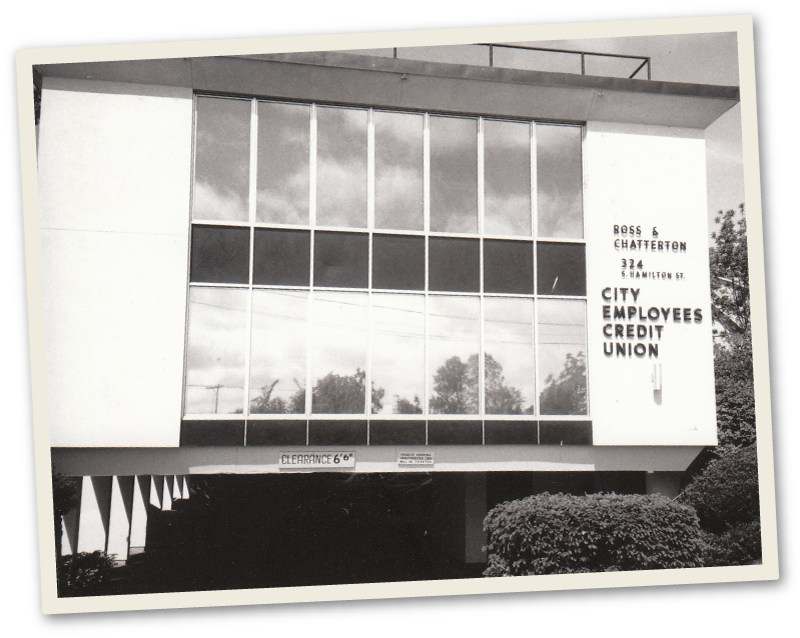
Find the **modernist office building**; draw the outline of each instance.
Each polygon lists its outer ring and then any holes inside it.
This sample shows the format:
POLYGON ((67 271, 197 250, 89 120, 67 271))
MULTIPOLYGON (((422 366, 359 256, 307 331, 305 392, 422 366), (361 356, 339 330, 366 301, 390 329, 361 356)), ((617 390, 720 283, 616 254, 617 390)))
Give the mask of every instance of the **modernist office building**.
POLYGON ((491 505, 536 490, 618 491, 677 494, 681 474, 704 446, 716 444, 704 130, 737 102, 739 89, 329 52, 45 65, 37 67, 42 79, 38 166, 51 444, 55 469, 82 479, 80 506, 64 519, 63 552, 107 550, 122 559, 146 547, 147 511, 187 496, 192 474, 267 473, 291 482, 298 472, 429 473, 440 505, 431 525, 449 529, 447 549, 464 562, 482 562, 482 520, 491 505))

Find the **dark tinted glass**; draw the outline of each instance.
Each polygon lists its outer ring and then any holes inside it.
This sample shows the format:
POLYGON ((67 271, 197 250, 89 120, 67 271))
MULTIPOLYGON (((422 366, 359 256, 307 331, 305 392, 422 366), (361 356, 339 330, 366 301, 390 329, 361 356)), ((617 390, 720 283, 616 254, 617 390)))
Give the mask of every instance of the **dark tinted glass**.
POLYGON ((291 230, 278 230, 256 229, 254 238, 253 283, 268 285, 309 285, 310 237, 309 231, 291 230))
POLYGON ((581 296, 586 294, 586 277, 585 246, 580 244, 550 243, 539 242, 537 246, 537 258, 538 284, 537 293, 541 295, 570 295, 581 296))
POLYGON ((533 242, 520 241, 484 240, 484 292, 502 293, 533 294, 533 242))
POLYGON ((479 239, 459 239, 431 237, 430 242, 429 267, 430 278, 429 289, 439 291, 466 292, 479 292, 480 282, 480 252, 479 239))
POLYGON ((425 241, 424 237, 415 237, 388 235, 373 235, 373 272, 372 287, 399 290, 424 290, 425 241))
POLYGON ((314 263, 314 286, 320 286, 358 288, 366 288, 368 284, 368 235, 359 233, 317 232, 315 236, 314 263))
POLYGON ((249 229, 224 227, 195 225, 192 229, 191 272, 191 281, 210 283, 248 283, 249 275, 249 229))

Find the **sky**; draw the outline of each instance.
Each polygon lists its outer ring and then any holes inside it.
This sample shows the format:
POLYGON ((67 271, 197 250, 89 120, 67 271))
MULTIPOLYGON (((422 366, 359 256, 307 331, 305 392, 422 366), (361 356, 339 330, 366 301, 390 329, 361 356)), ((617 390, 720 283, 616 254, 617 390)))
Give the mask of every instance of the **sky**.
MULTIPOLYGON (((739 86, 737 38, 735 33, 706 33, 663 36, 648 36, 518 42, 513 44, 568 50, 651 57, 651 80, 730 86, 739 86)), ((714 219, 719 210, 736 209, 744 200, 744 187, 740 106, 736 105, 723 115, 706 130, 709 234, 715 228, 714 219)), ((579 56, 557 53, 517 52, 496 48, 494 55, 495 65, 559 72, 580 73, 579 56)), ((479 65, 487 63, 488 53, 486 48, 467 45, 446 47, 399 48, 397 57, 479 65)), ((641 62, 586 56, 586 74, 629 76, 641 62)), ((391 56, 390 48, 373 52, 391 56)), ((643 68, 636 77, 646 79, 646 72, 643 68)))

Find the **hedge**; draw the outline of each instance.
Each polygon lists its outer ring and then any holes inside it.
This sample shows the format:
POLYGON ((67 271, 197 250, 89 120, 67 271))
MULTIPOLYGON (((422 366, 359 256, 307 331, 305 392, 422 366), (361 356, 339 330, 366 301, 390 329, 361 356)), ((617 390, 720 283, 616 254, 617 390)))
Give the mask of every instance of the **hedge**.
POLYGON ((695 478, 679 497, 680 501, 693 506, 696 510, 703 528, 715 534, 721 534, 741 525, 750 523, 759 519, 760 512, 757 457, 756 446, 752 445, 742 449, 731 452, 711 462, 704 472, 695 478))
POLYGON ((488 533, 487 551, 489 564, 483 576, 505 576, 704 567, 707 548, 694 508, 671 501, 664 496, 622 495, 605 493, 582 496, 543 493, 514 501, 502 503, 490 511, 483 524, 488 533))

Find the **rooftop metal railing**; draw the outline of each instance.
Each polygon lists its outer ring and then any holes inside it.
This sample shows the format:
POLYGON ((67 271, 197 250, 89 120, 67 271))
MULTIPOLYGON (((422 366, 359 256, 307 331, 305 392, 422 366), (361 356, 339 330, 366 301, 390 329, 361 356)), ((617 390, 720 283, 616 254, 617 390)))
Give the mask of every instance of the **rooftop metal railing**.
MULTIPOLYGON (((496 65, 495 54, 497 49, 505 49, 523 51, 530 51, 579 56, 580 60, 580 75, 586 75, 586 62, 588 57, 599 58, 626 59, 639 62, 638 66, 627 77, 631 79, 635 78, 639 72, 646 68, 647 80, 651 80, 651 58, 647 56, 639 56, 623 54, 593 52, 589 51, 579 51, 563 49, 511 44, 491 43, 478 43, 469 46, 487 47, 488 56, 488 67, 501 66, 509 68, 509 64, 496 65)), ((402 55, 398 55, 398 48, 392 48, 394 58, 402 58, 402 55)), ((606 75, 604 72, 598 75, 606 75)))

